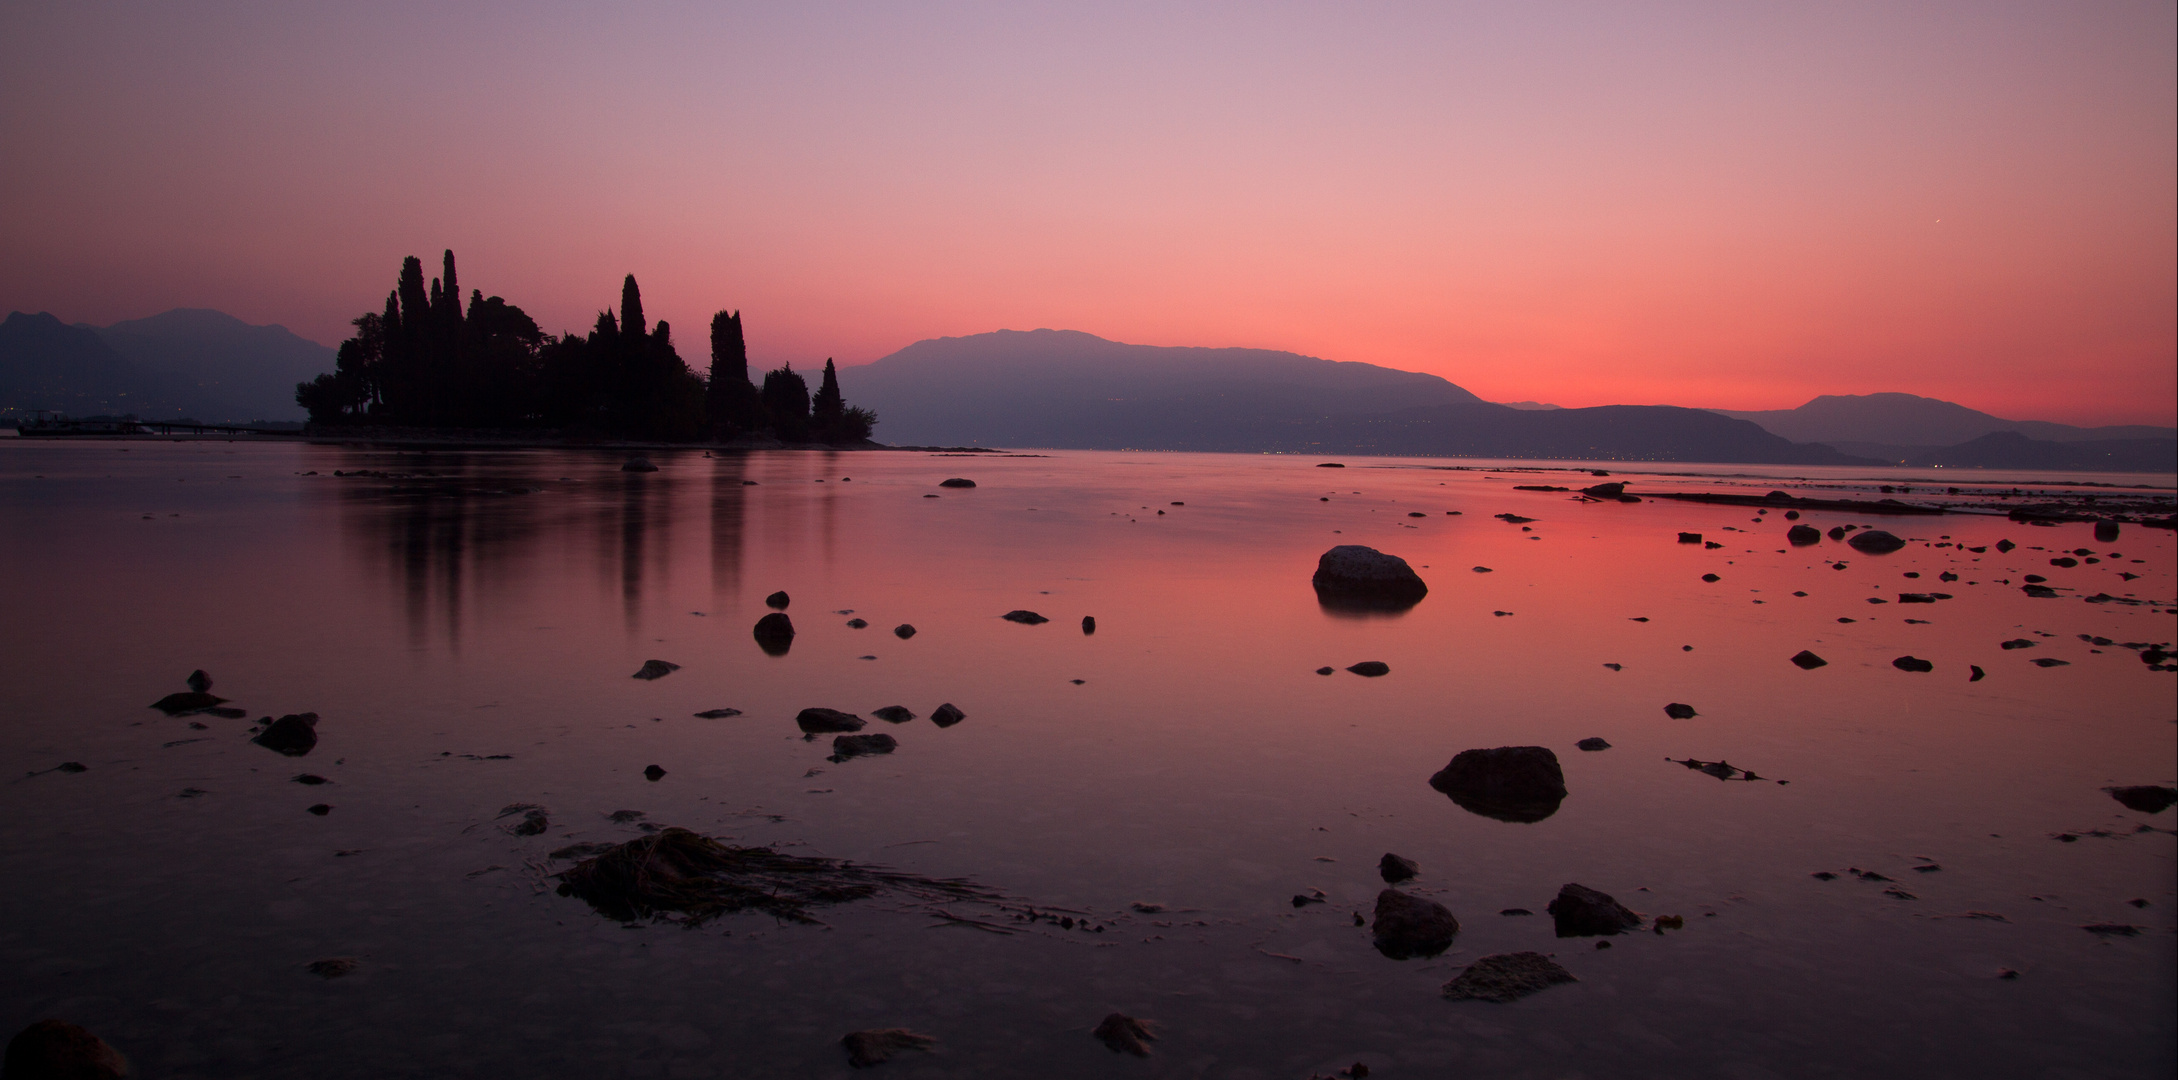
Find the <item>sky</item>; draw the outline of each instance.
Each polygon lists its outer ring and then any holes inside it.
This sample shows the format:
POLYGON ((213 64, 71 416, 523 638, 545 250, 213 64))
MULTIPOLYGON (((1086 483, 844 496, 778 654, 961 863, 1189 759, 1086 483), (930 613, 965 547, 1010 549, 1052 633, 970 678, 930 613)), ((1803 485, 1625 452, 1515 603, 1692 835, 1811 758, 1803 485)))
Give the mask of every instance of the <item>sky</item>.
POLYGON ((2178 422, 2178 2, 1918 3, 999 3, 152 3, 9 1, 0 18, 0 305, 99 325, 179 307, 211 307, 333 344, 392 287, 402 257, 456 250, 462 285, 521 304, 549 331, 586 330, 629 272, 700 370, 712 311, 742 311, 754 364, 863 364, 923 338, 1052 326, 1140 344, 1268 347, 1439 374, 1491 400, 1788 408, 1822 393, 1914 392, 2012 417, 2089 424, 2178 422))

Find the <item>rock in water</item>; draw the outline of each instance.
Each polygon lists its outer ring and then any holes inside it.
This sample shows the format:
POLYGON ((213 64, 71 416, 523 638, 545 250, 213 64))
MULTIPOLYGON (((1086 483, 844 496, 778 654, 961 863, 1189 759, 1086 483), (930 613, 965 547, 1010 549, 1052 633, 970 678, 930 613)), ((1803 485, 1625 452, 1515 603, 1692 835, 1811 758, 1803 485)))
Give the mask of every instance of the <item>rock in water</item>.
POLYGON ((1614 500, 1621 498, 1624 494, 1626 484, 1622 482, 1609 482, 1580 489, 1581 493, 1592 498, 1614 500))
POLYGON ((1611 748, 1611 744, 1599 737, 1581 739, 1577 744, 1578 749, 1584 751, 1601 751, 1611 748))
POLYGON ((351 957, 331 957, 313 961, 304 968, 309 973, 328 980, 341 977, 354 972, 358 966, 358 961, 351 957))
POLYGON ((174 717, 193 715, 205 712, 229 700, 206 693, 192 691, 187 693, 180 692, 169 694, 150 706, 174 717))
POLYGON ((1082 632, 1086 635, 1093 635, 1096 631, 1097 625, 1094 616, 1084 616, 1081 622, 1081 626, 1082 632))
POLYGON ((1376 903, 1373 930, 1375 948, 1392 960, 1434 956, 1449 948, 1460 927, 1452 913, 1441 904, 1388 888, 1380 892, 1376 903))
POLYGON ((1665 705, 1664 710, 1670 718, 1679 720, 1690 719, 1698 715, 1697 711, 1689 704, 1675 702, 1665 705))
POLYGON ((1908 655, 1895 658, 1891 665, 1901 671, 1926 673, 1933 671, 1933 662, 1908 655))
POLYGON ((129 1063, 119 1052, 85 1029, 57 1019, 46 1019, 30 1025, 13 1037, 7 1045, 0 1073, 10 1080, 113 1080, 131 1075, 129 1063))
POLYGON ((916 714, 903 706, 893 705, 875 709, 872 714, 881 719, 896 724, 911 721, 916 718, 916 714))
POLYGON ((697 718, 710 719, 718 719, 742 715, 741 710, 730 708, 716 708, 692 714, 697 718))
POLYGON ((955 477, 939 482, 941 487, 962 489, 973 488, 977 486, 974 481, 964 478, 955 477))
POLYGON ((1803 670, 1811 670, 1827 665, 1827 661, 1808 650, 1804 650, 1790 658, 1791 662, 1803 670))
POLYGON ((790 620, 784 612, 773 612, 762 617, 755 625, 753 632, 755 639, 764 652, 772 656, 785 655, 790 648, 796 632, 790 620))
POLYGON ((941 728, 946 728, 958 723, 964 719, 965 715, 961 710, 951 703, 943 703, 932 713, 931 718, 935 725, 941 728))
POLYGON ((867 722, 857 715, 827 708, 813 707, 801 710, 797 717, 797 724, 805 733, 816 734, 860 731, 867 722))
POLYGON ((650 659, 645 662, 641 669, 631 677, 648 681, 659 679, 672 672, 679 669, 680 665, 656 659, 650 659))
POLYGON ((2110 520, 2100 520, 2095 523, 2093 535, 2096 542, 2109 543, 2115 542, 2120 536, 2120 526, 2118 522, 2110 520))
POLYGON ((834 752, 831 759, 839 761, 858 756, 892 753, 898 746, 897 740, 889 734, 878 733, 866 735, 837 735, 833 742, 834 752))
POLYGON ((1541 954, 1532 952, 1484 955, 1442 988, 1447 999, 1510 1002, 1559 984, 1578 981, 1570 972, 1541 954))
POLYGON ((884 1063, 899 1053, 909 1050, 929 1051, 936 1039, 903 1028, 858 1030, 843 1037, 842 1044, 848 1052, 850 1065, 857 1068, 865 1068, 884 1063))
POLYGON ((1795 546, 1803 546, 1817 544, 1821 538, 1821 532, 1813 527, 1804 524, 1792 526, 1787 532, 1787 538, 1789 543, 1795 546))
POLYGON ((655 764, 651 764, 645 768, 643 774, 648 781, 655 782, 662 778, 666 774, 666 770, 655 764))
POLYGON ((1703 534, 1698 532, 1678 532, 1678 543, 1698 544, 1703 542, 1703 534))
POLYGON ((627 459, 621 467, 621 471, 628 472, 655 472, 659 470, 645 455, 635 455, 627 459))
POLYGON ((1320 602, 1329 607, 1362 610, 1404 610, 1413 606, 1426 596, 1428 587, 1404 559, 1362 545, 1339 545, 1321 555, 1313 580, 1320 602))
POLYGON ((898 639, 905 640, 909 639, 916 635, 917 631, 915 627, 910 624, 903 623, 895 627, 893 631, 898 639))
POLYGON ((790 605, 790 597, 784 590, 772 592, 765 600, 766 605, 776 610, 784 610, 790 605))
POLYGON ((1897 551, 1905 546, 1905 541, 1884 530, 1865 530, 1853 534, 1847 542, 1853 549, 1870 554, 1884 554, 1897 551))
POLYGON ((186 684, 193 693, 207 693, 212 685, 212 678, 202 669, 193 670, 186 680, 186 684))
POLYGON ((1565 884, 1546 910, 1554 918, 1557 937, 1612 935, 1639 928, 1640 918, 1609 895, 1574 883, 1565 884))
POLYGON ((2174 802, 2178 802, 2178 790, 2170 787, 2153 785, 2110 787, 2103 789, 2127 808, 2141 813, 2156 814, 2170 807, 2174 802))
POLYGON ((865 628, 869 625, 867 621, 861 618, 857 617, 848 620, 846 624, 849 628, 860 629, 865 628))
POLYGON ((319 717, 314 713, 285 715, 274 721, 250 741, 287 756, 305 756, 314 748, 319 740, 313 729, 319 717))
POLYGON ((1124 1052, 1139 1057, 1149 1057, 1150 1049, 1148 1043, 1156 1040, 1156 1025, 1150 1021, 1115 1012, 1108 1015, 1092 1032, 1093 1036, 1102 1042, 1114 1053, 1124 1052))
POLYGON ((1554 814, 1567 793, 1561 768, 1553 752, 1542 746, 1520 746, 1465 750, 1456 755, 1448 765, 1430 778, 1430 785, 1470 812, 1510 822, 1537 822, 1554 814))
POLYGON ((1038 625, 1048 622, 1048 619, 1035 612, 1023 609, 1017 609, 1000 616, 1005 620, 1025 625, 1038 625))
POLYGON ((1385 853, 1380 860, 1379 867, 1380 877, 1388 884, 1397 884, 1411 879, 1418 875, 1419 869, 1418 864, 1412 860, 1390 853, 1385 853))
POLYGON ((1376 661, 1366 661, 1350 666, 1347 670, 1352 673, 1365 677, 1378 677, 1388 674, 1390 669, 1387 663, 1376 661))

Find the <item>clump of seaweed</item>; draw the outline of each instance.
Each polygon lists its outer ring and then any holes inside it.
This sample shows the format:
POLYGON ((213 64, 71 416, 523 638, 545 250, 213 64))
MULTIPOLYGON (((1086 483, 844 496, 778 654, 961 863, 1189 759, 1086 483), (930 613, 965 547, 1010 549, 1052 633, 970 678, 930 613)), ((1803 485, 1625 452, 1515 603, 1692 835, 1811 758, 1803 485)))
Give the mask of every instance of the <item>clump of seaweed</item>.
MULTIPOLYGON (((879 867, 817 857, 790 855, 769 848, 731 846, 679 827, 672 827, 611 847, 558 874, 560 895, 581 898, 603 915, 626 923, 647 918, 696 926, 719 915, 754 910, 795 922, 815 923, 810 907, 856 901, 889 892, 925 906, 959 901, 998 902, 1001 895, 964 879, 935 879, 879 867)), ((972 922, 935 909, 930 912, 952 921, 972 922)))

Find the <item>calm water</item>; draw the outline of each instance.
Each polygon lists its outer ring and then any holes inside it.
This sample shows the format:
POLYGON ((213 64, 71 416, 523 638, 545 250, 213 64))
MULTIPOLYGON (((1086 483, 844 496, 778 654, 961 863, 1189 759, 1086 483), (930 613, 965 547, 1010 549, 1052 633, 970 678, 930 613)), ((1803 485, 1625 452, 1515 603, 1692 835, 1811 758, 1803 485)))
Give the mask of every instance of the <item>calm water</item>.
MULTIPOLYGON (((1892 556, 1785 546, 1776 514, 1670 502, 1586 504, 1513 486, 1588 478, 1354 459, 1339 472, 1293 457, 1078 453, 981 459, 902 453, 659 454, 657 474, 620 473, 618 456, 583 452, 414 453, 290 445, 0 442, 0 558, 7 594, 0 901, 0 1023, 59 1015, 99 1031, 154 1077, 846 1076, 845 1031, 904 1025, 941 1042, 880 1068, 885 1075, 1300 1078, 1365 1061, 1375 1077, 2170 1076, 2175 1056, 2173 815, 2128 812, 2102 786, 2173 782, 2178 680, 2120 645, 2178 638, 2172 533, 2128 526, 2117 540, 1963 514, 1889 522, 1811 512, 1808 524, 1871 523, 1932 544, 2020 543, 2009 556, 1915 543, 1892 556), (640 836, 615 810, 741 842, 971 878, 1039 905, 1090 913, 1102 933, 1040 925, 1001 937, 870 902, 822 909, 823 927, 733 915, 699 929, 621 926, 552 891, 553 848, 640 836), (1458 750, 1512 744, 1555 749, 1571 794, 1551 818, 1521 825, 1469 814, 1426 784, 1458 750), (1372 905, 1384 851, 1422 864, 1410 891, 1444 902, 1464 924, 1453 950, 1435 960, 1386 960, 1352 918, 1372 905), (1432 593, 1403 616, 1328 614, 1308 585, 1318 554, 1337 542, 1375 545, 1419 567, 1432 593), (168 718, 145 707, 201 666, 251 716, 318 711, 318 749, 295 761, 246 742, 250 720, 168 718), (896 754, 832 763, 792 722, 802 707, 931 709, 945 701, 967 713, 958 726, 872 724, 899 737, 896 754), (1511 1005, 1443 1001, 1437 988, 1480 955, 1548 951, 1581 979, 1511 1005), (1567 881, 1605 890, 1645 915, 1683 915, 1685 930, 1560 941, 1541 910, 1567 881), (1151 1059, 1115 1058, 1086 1032, 1114 1009, 1163 1025, 1151 1059), (781 588, 800 634, 786 656, 766 656, 749 631, 781 588), (1790 783, 1722 783, 1664 758, 1724 759, 1790 783), (547 806, 552 828, 518 838, 495 815, 514 802, 547 806), (305 964, 354 956, 356 973, 325 981, 305 964), (2022 574, 2047 574, 2060 598, 2026 599, 2022 574), (628 677, 650 658, 683 665, 655 683, 628 677), (2084 546, 2101 562, 2057 570, 2049 558, 2084 546), (1385 678, 1314 671, 1383 660, 1385 678), (1900 591, 1953 593, 1939 604, 1899 605, 1900 591), (1027 627, 997 617, 1021 607, 1053 620, 1027 627), (1845 874, 1875 869, 1915 899, 1845 874), (1830 660, 1813 672, 1786 662, 1804 648, 1830 660), (1702 531, 1723 549, 1675 543, 1678 530, 1702 531)), ((1655 477, 1613 470, 1641 489, 1865 490, 1876 477, 1655 477)))

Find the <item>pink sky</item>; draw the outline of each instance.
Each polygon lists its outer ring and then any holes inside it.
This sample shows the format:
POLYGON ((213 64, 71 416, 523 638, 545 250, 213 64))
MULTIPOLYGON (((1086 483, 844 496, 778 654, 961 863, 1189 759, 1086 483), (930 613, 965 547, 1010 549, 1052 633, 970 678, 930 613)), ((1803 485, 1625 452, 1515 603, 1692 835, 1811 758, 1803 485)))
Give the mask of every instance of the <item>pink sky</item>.
POLYGON ((0 305, 99 324, 182 306, 212 307, 331 343, 390 289, 402 255, 457 250, 463 283, 521 304, 550 330, 585 329, 631 271, 699 368, 711 311, 741 308, 756 362, 867 362, 921 338, 1055 326, 1138 343, 1266 347, 1437 373, 1490 399, 1789 408, 1819 393, 1919 392, 2015 418, 2171 424, 2178 414, 2178 22, 2169 3, 1977 3, 1097 5, 372 4, 6 5, 0 18, 0 305))

